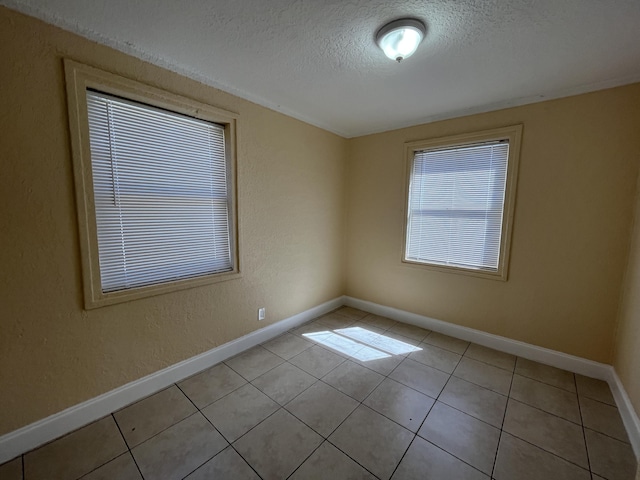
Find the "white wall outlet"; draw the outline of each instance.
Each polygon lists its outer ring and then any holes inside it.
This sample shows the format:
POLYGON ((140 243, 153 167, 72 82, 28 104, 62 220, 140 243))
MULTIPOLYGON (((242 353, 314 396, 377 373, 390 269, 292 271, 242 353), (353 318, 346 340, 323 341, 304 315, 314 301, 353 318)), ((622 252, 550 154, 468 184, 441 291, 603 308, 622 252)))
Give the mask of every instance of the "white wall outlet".
POLYGON ((258 321, 261 321, 265 319, 266 315, 266 310, 264 307, 258 309, 258 321))

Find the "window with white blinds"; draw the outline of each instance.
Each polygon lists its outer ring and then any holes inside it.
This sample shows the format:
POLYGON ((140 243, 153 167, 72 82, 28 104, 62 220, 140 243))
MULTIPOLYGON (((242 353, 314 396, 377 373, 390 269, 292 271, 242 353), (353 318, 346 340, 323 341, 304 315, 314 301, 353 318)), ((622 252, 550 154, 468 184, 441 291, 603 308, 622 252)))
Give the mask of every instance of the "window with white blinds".
POLYGON ((441 145, 431 148, 410 148, 410 171, 404 260, 409 262, 464 269, 493 274, 501 271, 504 251, 505 220, 508 204, 508 177, 510 157, 510 142, 508 137, 463 144, 441 145))
POLYGON ((114 292, 234 270, 232 248, 228 168, 225 151, 225 126, 97 92, 86 90, 88 116, 101 287, 103 293, 114 292))

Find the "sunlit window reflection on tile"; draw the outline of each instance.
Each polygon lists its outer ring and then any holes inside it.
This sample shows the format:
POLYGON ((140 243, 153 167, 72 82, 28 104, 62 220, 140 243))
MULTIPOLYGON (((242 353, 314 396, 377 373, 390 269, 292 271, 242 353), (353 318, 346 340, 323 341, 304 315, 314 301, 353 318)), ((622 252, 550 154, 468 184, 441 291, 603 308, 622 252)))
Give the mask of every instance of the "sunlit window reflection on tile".
POLYGON ((326 331, 310 333, 302 335, 308 338, 344 354, 361 361, 365 361, 389 357, 390 355, 382 351, 368 346, 332 332, 326 331))
POLYGON ((400 355, 421 350, 420 348, 393 338, 378 333, 372 332, 364 328, 358 327, 351 327, 349 328, 339 329, 335 332, 366 344, 370 346, 384 351, 393 355, 400 355))
POLYGON ((398 340, 365 329, 360 327, 352 327, 333 331, 323 331, 307 333, 303 334, 303 336, 326 346, 360 361, 367 361, 387 358, 393 355, 398 355, 420 350, 420 348, 398 340))

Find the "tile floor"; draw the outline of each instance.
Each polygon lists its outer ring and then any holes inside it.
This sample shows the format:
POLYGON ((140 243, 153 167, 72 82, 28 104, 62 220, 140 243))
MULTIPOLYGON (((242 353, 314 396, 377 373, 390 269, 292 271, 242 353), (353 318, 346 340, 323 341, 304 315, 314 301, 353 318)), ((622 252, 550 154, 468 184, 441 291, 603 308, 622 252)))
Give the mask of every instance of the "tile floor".
POLYGON ((457 479, 466 480, 497 479, 634 480, 637 465, 608 384, 350 308, 344 307, 211 368, 1 466, 0 479, 166 480, 175 479, 457 479))

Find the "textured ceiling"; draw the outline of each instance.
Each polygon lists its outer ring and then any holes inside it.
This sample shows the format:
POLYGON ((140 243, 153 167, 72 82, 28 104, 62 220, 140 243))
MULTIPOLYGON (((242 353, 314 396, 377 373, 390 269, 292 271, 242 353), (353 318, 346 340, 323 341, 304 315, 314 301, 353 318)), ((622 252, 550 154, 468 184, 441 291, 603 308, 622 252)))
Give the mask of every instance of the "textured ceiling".
POLYGON ((271 108, 348 137, 356 136, 455 116, 526 103, 640 81, 640 0, 370 0, 54 0, 0 0, 0 3, 271 108), (415 55, 398 65, 386 58, 373 42, 376 30, 390 20, 411 15, 423 20, 428 26, 427 37, 415 55))

